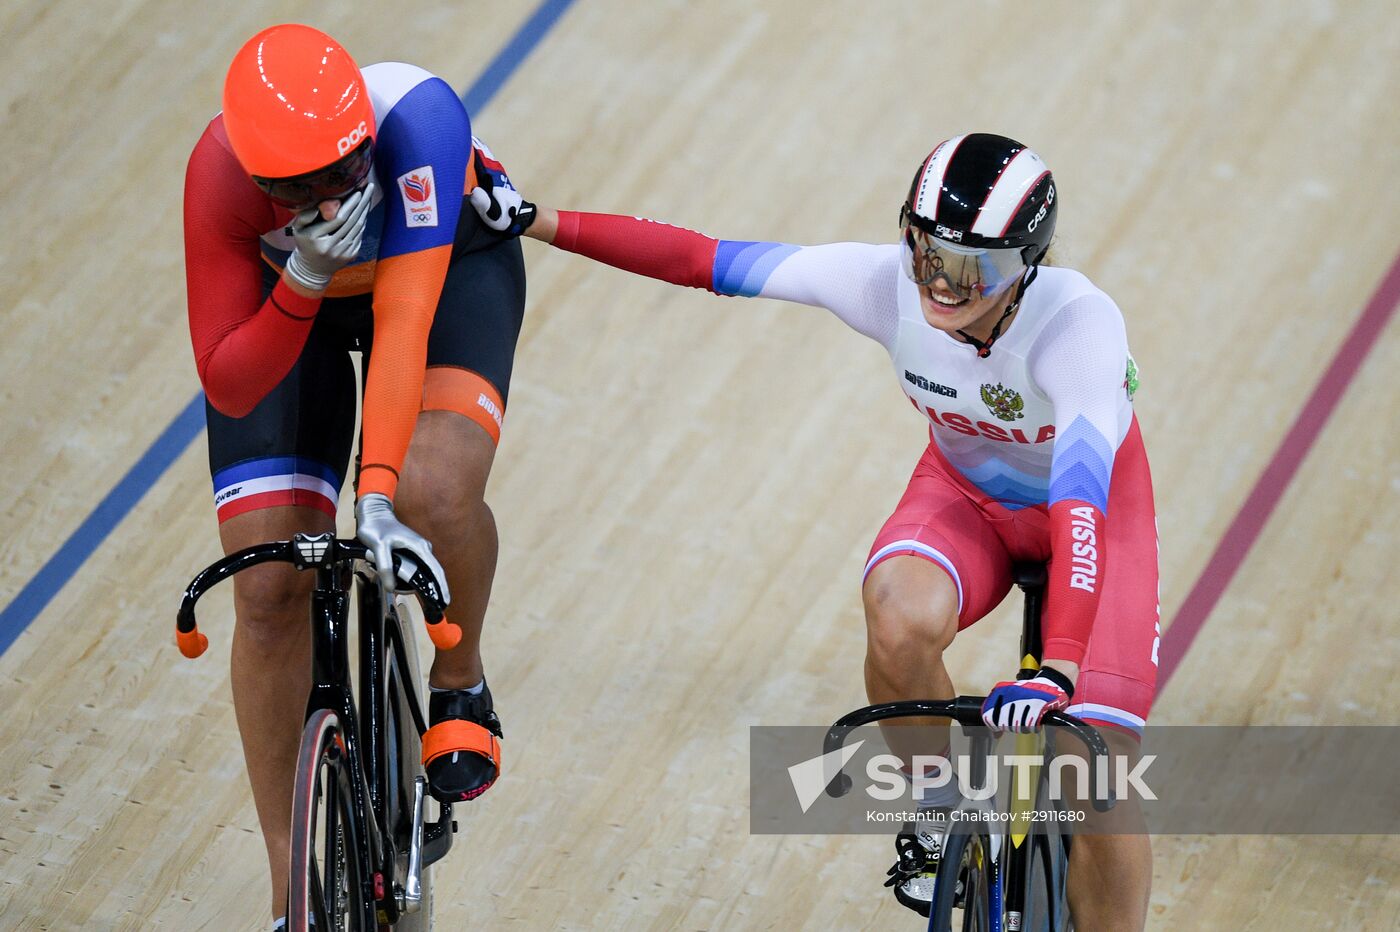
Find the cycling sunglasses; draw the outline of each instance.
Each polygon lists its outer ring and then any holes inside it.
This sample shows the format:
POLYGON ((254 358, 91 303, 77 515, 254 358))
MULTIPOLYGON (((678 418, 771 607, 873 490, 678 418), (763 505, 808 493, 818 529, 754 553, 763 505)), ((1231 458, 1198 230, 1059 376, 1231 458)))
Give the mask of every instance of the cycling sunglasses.
POLYGON ((324 201, 343 197, 359 187, 368 175, 373 165, 373 139, 367 138, 348 154, 325 168, 296 176, 272 179, 252 176, 253 182, 278 205, 297 210, 303 210, 324 201))
POLYGON ((952 244, 906 222, 903 231, 906 275, 918 285, 928 286, 941 276, 949 288, 961 299, 971 298, 974 294, 985 296, 998 294, 1020 278, 1026 268, 1021 248, 996 249, 970 248, 952 244))

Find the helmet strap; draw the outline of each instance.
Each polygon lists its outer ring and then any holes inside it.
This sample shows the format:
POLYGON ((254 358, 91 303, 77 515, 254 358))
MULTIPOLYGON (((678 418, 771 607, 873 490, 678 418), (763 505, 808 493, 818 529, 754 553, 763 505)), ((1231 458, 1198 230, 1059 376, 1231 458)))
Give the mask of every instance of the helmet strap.
POLYGON ((987 358, 995 341, 999 338, 1003 326, 1010 317, 1017 311, 1025 291, 1035 279, 1038 273, 1038 264, 1032 266, 1029 273, 1019 284, 1016 294, 994 326, 987 340, 983 341, 963 330, 958 330, 957 334, 967 342, 976 348, 978 358, 987 358))

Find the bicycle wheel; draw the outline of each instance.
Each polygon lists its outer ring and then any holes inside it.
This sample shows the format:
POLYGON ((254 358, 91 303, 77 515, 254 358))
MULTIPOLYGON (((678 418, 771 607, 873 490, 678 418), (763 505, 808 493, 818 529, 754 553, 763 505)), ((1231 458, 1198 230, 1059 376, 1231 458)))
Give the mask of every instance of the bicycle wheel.
POLYGON ((1065 874, 1068 858, 1066 836, 1038 826, 1026 840, 1030 844, 1023 899, 1024 911, 1019 918, 1008 912, 1003 927, 1010 929, 1020 929, 1024 932, 1064 932, 1071 928, 1065 894, 1065 874))
POLYGON ((315 712, 304 727, 298 759, 294 792, 290 858, 288 932, 373 932, 377 927, 373 903, 365 894, 361 861, 361 839, 353 805, 353 793, 345 745, 336 713, 325 709, 315 712))
POLYGON ((955 928, 967 932, 985 932, 989 929, 991 869, 989 845, 985 835, 951 832, 947 837, 938 869, 933 899, 931 904, 929 929, 933 932, 951 932, 955 928))

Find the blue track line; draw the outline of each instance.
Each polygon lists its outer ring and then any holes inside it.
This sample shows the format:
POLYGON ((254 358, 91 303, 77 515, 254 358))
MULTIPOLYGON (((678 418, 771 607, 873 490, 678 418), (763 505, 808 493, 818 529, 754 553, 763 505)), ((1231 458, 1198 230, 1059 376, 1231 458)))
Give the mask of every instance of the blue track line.
POLYGON ((576 0, 544 0, 534 13, 525 21, 506 45, 481 73, 462 98, 468 113, 473 117, 487 105, 572 4, 576 0))
POLYGON ((130 469, 0 614, 0 655, 4 652, 48 604, 142 497, 160 478, 203 429, 205 423, 203 397, 201 393, 191 400, 130 469))
MULTIPOLYGON (((100 503, 0 613, 0 654, 4 653, 74 575, 201 432, 205 426, 203 394, 198 394, 189 402, 100 503)), ((484 108, 576 0, 544 0, 476 79, 462 98, 472 117, 484 108)))

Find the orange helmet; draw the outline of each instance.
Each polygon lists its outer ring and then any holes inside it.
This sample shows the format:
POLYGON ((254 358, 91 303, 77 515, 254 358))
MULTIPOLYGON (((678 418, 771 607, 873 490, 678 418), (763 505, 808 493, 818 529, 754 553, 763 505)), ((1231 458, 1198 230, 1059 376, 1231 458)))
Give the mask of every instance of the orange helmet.
POLYGON ((376 127, 372 102, 359 68, 345 49, 331 37, 311 27, 296 23, 271 26, 248 40, 234 58, 226 77, 223 93, 223 123, 233 151, 244 169, 267 191, 269 182, 322 175, 326 169, 340 167, 339 175, 359 174, 356 185, 367 175, 376 127), (356 165, 336 165, 353 160, 356 165))

